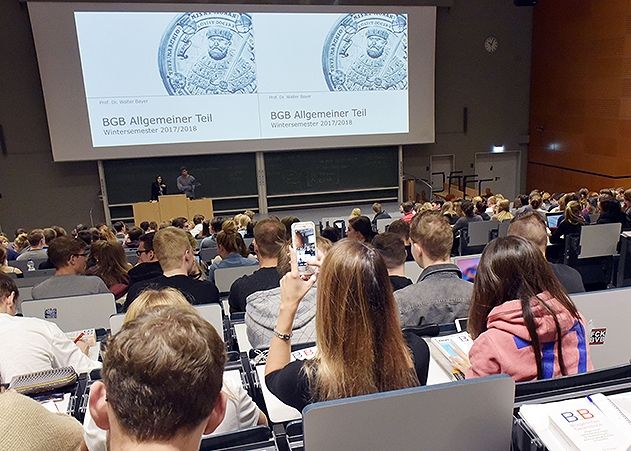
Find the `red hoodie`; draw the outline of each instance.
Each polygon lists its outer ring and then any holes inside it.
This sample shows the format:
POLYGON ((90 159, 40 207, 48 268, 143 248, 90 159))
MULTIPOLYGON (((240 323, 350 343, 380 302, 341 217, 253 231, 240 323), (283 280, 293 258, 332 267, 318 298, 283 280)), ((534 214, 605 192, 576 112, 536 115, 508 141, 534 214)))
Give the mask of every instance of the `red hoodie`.
MULTIPOLYGON (((467 371, 466 378, 479 377, 501 373, 510 375, 516 382, 535 380, 537 376, 537 368, 529 333, 524 322, 520 300, 512 300, 492 309, 487 320, 487 330, 477 337, 469 353, 471 368, 467 371)), ((582 316, 580 321, 575 318, 555 299, 546 292, 538 295, 556 312, 562 335, 562 352, 567 375, 593 370, 586 338, 585 320, 582 316)), ((543 379, 562 376, 558 361, 557 337, 554 319, 537 300, 531 300, 531 306, 541 347, 543 379)))

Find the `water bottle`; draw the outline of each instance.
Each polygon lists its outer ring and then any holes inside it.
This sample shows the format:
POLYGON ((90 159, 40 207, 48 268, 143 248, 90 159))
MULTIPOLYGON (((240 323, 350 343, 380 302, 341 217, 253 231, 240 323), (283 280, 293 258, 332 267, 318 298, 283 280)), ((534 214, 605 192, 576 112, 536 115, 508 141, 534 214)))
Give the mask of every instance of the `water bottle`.
POLYGON ((27 265, 27 270, 30 271, 35 271, 36 269, 33 260, 28 260, 27 265))

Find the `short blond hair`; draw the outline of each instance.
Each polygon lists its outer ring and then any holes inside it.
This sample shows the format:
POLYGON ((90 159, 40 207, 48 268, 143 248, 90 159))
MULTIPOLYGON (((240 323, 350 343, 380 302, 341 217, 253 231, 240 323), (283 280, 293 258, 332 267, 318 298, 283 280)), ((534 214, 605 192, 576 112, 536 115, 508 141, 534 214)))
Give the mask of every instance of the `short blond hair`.
POLYGON ((181 229, 170 226, 156 232, 153 243, 155 254, 164 272, 178 268, 181 264, 182 258, 187 251, 194 252, 188 237, 189 233, 181 229))
POLYGON ((148 310, 160 306, 178 306, 187 309, 187 308, 194 309, 181 292, 174 288, 168 287, 160 289, 146 289, 132 302, 124 317, 124 324, 135 319, 148 310))

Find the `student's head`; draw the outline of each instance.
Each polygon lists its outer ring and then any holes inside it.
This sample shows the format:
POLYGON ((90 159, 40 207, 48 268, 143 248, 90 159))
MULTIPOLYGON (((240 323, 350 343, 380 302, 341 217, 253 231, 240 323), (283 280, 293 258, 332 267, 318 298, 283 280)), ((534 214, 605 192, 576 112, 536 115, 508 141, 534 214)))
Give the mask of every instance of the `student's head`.
POLYGON ((370 242, 374 235, 371 222, 369 218, 365 216, 357 216, 359 217, 354 217, 349 220, 349 225, 347 233, 348 238, 352 239, 366 242, 370 242))
POLYGON ((290 240, 292 235, 291 234, 291 228, 292 224, 299 222, 300 222, 300 219, 294 216, 287 216, 280 219, 281 223, 285 226, 286 232, 286 236, 287 240, 290 240))
POLYGON ((530 335, 537 366, 538 379, 542 378, 541 343, 536 332, 536 325, 532 307, 539 305, 553 316, 557 332, 560 365, 562 373, 566 375, 561 354, 561 342, 562 336, 556 314, 541 294, 546 292, 558 301, 574 318, 579 319, 579 313, 556 277, 541 251, 530 241, 519 236, 508 236, 495 239, 487 245, 482 255, 477 269, 468 322, 468 330, 474 340, 487 329, 487 319, 492 309, 508 301, 519 300, 523 311, 523 318, 530 335))
POLYGON ((0 241, 0 266, 6 264, 7 260, 7 251, 6 244, 2 243, 1 239, 0 241))
POLYGON ((453 204, 451 201, 448 201, 444 202, 441 208, 441 212, 444 214, 453 215, 457 214, 455 213, 453 204))
POLYGON ((38 249, 43 247, 45 243, 44 240, 44 233, 42 229, 34 229, 27 234, 27 240, 32 249, 38 249))
POLYGON ((236 223, 239 230, 245 230, 251 221, 250 217, 244 214, 237 214, 234 218, 234 222, 236 223))
POLYGON ((158 225, 156 221, 151 221, 149 222, 148 231, 152 231, 154 232, 158 230, 158 225))
POLYGON ((412 245, 412 254, 415 260, 420 266, 425 267, 441 262, 445 262, 449 261, 451 251, 453 243, 453 233, 450 225, 444 216, 435 212, 428 212, 420 216, 414 218, 410 226, 410 237, 412 245))
POLYGON ((381 203, 376 202, 372 204, 372 209, 375 214, 381 213, 383 210, 381 203))
POLYGON ((407 202, 403 202, 400 206, 400 209, 402 213, 406 214, 411 213, 414 207, 414 202, 410 201, 405 201, 407 202))
POLYGON ((564 218, 571 224, 575 225, 580 224, 584 224, 585 221, 582 215, 582 208, 580 203, 576 201, 571 201, 567 203, 564 213, 564 218))
POLYGON ((150 224, 148 221, 142 221, 139 226, 141 230, 145 233, 149 230, 150 224))
POLYGON ((622 211, 620 203, 613 197, 606 195, 599 195, 599 208, 602 213, 614 217, 620 215, 622 211))
POLYGON ((154 251, 153 242, 155 236, 155 232, 149 232, 140 237, 137 251, 138 259, 138 263, 144 263, 158 261, 154 251))
POLYGON ((91 249, 91 253, 96 262, 96 274, 105 282, 108 287, 121 283, 127 283, 129 280, 127 273, 129 265, 126 259, 125 252, 121 244, 117 242, 112 242, 101 240, 93 243, 91 249))
POLYGON ((203 222, 205 218, 204 215, 199 214, 195 214, 193 217, 193 223, 194 225, 198 225, 202 223, 203 222))
POLYGON ((225 222, 225 218, 221 217, 213 217, 210 223, 210 228, 212 233, 215 234, 219 233, 221 231, 223 222, 225 222))
POLYGON ((186 167, 181 167, 180 170, 180 175, 182 176, 186 176, 188 175, 188 171, 186 167))
POLYGON ((57 237, 57 234, 55 230, 51 228, 44 228, 43 231, 44 239, 46 247, 47 246, 49 246, 52 241, 57 237))
POLYGON ((175 440, 184 441, 190 449, 198 449, 202 434, 212 432, 222 421, 225 413, 226 399, 221 390, 226 357, 223 343, 212 325, 202 318, 188 306, 160 306, 149 309, 135 319, 124 324, 121 330, 110 339, 103 361, 102 380, 94 383, 91 389, 89 406, 92 417, 98 427, 109 432, 110 443, 122 447, 131 443, 165 443, 175 440))
POLYGON ((233 220, 228 220, 223 223, 221 231, 217 235, 217 242, 218 254, 223 258, 232 253, 238 253, 242 255, 245 248, 245 244, 236 224, 233 220))
POLYGON ((278 258, 279 253, 285 241, 285 227, 280 221, 270 218, 259 220, 254 228, 254 247, 258 256, 265 258, 278 258))
POLYGON ((474 216, 474 212, 475 208, 473 202, 466 200, 462 202, 461 207, 462 211, 465 216, 470 217, 474 216))
POLYGON ((130 322, 149 310, 159 306, 179 306, 192 312, 196 312, 194 308, 186 298, 179 290, 169 287, 157 289, 146 289, 139 294, 129 307, 124 318, 124 323, 130 322))
POLYGON ((20 233, 14 240, 14 247, 17 252, 20 252, 25 249, 28 245, 29 244, 27 238, 28 235, 25 233, 20 233))
POLYGON ((14 316, 17 312, 19 293, 17 286, 13 278, 6 274, 0 271, 0 313, 5 313, 14 316))
POLYGON ((626 189, 628 190, 625 190, 623 195, 624 201, 624 203, 628 206, 626 207, 631 206, 631 189, 626 189))
POLYGON ((388 269, 391 270, 403 266, 407 257, 407 253, 403 241, 399 235, 389 232, 385 232, 374 237, 372 241, 372 245, 381 255, 388 269))
POLYGON ((184 217, 177 217, 171 220, 171 226, 182 229, 188 229, 188 219, 184 217))
POLYGON ((324 259, 318 278, 316 321, 316 329, 319 357, 308 373, 314 376, 314 395, 317 400, 335 399, 413 386, 419 384, 413 372, 410 354, 402 335, 397 310, 386 266, 379 252, 370 245, 358 241, 344 240, 332 247, 324 259))
POLYGON ((498 201, 496 205, 497 213, 504 212, 510 212, 510 203, 508 199, 502 199, 498 201))
POLYGON ((410 224, 404 221, 400 220, 395 220, 386 227, 386 231, 396 234, 401 238, 406 245, 408 244, 410 237, 410 224))
POLYGON ((538 212, 530 211, 518 216, 511 220, 508 230, 508 235, 521 237, 532 243, 545 255, 548 240, 547 239, 547 227, 542 217, 538 212))
POLYGON ((153 245, 155 254, 164 272, 180 269, 184 269, 187 273, 191 271, 195 262, 194 252, 188 237, 189 233, 181 229, 174 227, 167 227, 158 231, 154 236, 153 245))
POLYGON ((529 200, 530 205, 533 209, 537 210, 541 207, 542 201, 542 199, 540 195, 536 194, 532 196, 531 196, 529 200))
POLYGON ((361 210, 360 208, 353 208, 351 212, 350 218, 354 218, 359 217, 362 215, 361 210))
POLYGON ((143 229, 139 227, 134 227, 129 230, 128 235, 128 241, 133 243, 137 242, 144 233, 143 229))
POLYGON ((57 270, 66 269, 75 274, 81 274, 85 272, 88 254, 85 243, 79 239, 65 236, 54 239, 48 249, 48 257, 57 270))
POLYGON ((118 221, 113 224, 113 227, 116 233, 125 233, 126 229, 126 228, 125 224, 121 221, 118 221))
POLYGON ((335 227, 327 226, 322 229, 321 236, 329 240, 333 243, 339 241, 340 237, 340 235, 338 231, 335 227))

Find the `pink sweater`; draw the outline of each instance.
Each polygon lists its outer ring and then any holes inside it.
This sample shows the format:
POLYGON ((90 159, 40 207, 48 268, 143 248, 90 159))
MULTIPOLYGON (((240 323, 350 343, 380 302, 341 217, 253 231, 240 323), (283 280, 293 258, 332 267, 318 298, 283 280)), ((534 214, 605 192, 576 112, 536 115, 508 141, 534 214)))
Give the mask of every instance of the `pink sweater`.
MULTIPOLYGON (((524 322, 520 300, 512 300, 492 309, 487 320, 487 330, 478 336, 471 349, 469 355, 471 366, 466 375, 467 378, 484 376, 501 373, 510 375, 515 381, 528 381, 537 379, 537 368, 529 333, 524 322)), ((546 292, 538 295, 549 303, 557 314, 562 336, 562 352, 566 371, 568 375, 586 372, 593 369, 590 358, 584 318, 577 320, 555 299, 546 292)), ((553 317, 536 300, 532 300, 531 304, 542 353, 543 379, 561 376, 558 358, 557 334, 553 317)))

